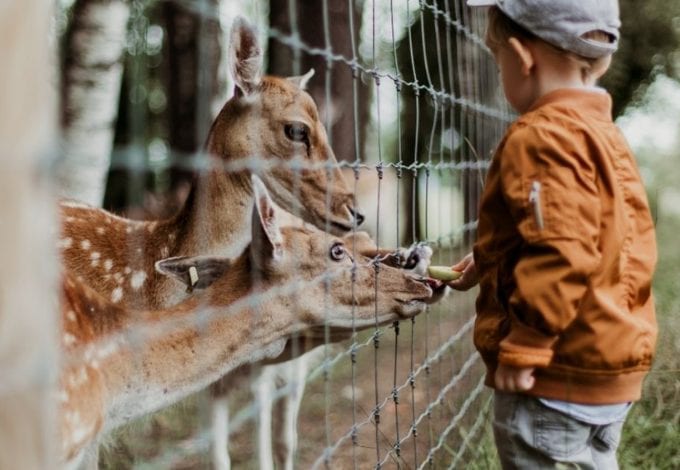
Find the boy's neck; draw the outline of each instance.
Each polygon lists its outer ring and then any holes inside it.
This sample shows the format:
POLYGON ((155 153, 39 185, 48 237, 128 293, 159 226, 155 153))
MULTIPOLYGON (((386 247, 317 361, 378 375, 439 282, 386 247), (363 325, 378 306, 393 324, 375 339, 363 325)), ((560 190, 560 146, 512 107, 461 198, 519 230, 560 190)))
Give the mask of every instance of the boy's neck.
POLYGON ((585 74, 580 66, 568 58, 557 54, 550 50, 542 50, 539 48, 535 53, 537 65, 535 70, 536 92, 536 100, 552 92, 563 89, 592 90, 597 86, 597 76, 590 74, 585 74))

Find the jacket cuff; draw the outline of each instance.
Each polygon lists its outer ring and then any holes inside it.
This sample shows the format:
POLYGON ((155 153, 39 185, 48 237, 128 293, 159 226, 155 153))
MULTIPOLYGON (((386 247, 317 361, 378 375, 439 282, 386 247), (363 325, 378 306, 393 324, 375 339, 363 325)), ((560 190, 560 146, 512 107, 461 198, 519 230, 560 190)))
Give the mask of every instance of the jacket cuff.
POLYGON ((520 324, 514 323, 508 336, 501 341, 500 346, 500 350, 498 359, 500 363, 518 368, 541 367, 547 367, 551 362, 554 354, 552 347, 559 337, 555 336, 545 336, 534 330, 520 324))

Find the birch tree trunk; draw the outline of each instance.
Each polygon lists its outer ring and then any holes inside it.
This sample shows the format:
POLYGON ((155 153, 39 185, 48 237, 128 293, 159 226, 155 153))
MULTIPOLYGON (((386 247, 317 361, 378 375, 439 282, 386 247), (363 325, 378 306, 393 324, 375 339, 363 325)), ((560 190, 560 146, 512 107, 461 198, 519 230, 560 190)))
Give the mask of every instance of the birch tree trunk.
POLYGON ((65 197, 77 199, 96 206, 102 205, 106 176, 109 166, 114 134, 114 125, 117 114, 123 66, 121 59, 126 37, 126 28, 129 15, 129 4, 123 0, 77 0, 73 7, 72 22, 67 33, 65 57, 62 74, 62 105, 61 122, 63 134, 63 158, 57 167, 57 182, 60 194, 65 197))
POLYGON ((55 424, 57 360, 58 314, 55 280, 56 255, 51 234, 54 230, 54 206, 38 162, 53 134, 56 122, 55 101, 50 84, 55 83, 51 68, 49 34, 53 2, 46 0, 7 0, 0 3, 0 61, 3 69, 0 75, 0 186, 3 192, 0 202, 0 258, 2 262, 0 273, 0 469, 36 469, 57 468, 55 443, 57 439, 55 424))

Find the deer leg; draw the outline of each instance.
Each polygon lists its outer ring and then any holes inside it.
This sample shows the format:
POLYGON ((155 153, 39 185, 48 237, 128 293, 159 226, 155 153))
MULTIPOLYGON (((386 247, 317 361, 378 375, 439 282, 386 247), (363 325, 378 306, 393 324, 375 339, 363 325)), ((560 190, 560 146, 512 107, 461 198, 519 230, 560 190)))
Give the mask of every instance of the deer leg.
POLYGON ((288 470, 293 470, 298 441, 297 424, 299 412, 306 384, 305 380, 309 364, 309 355, 311 352, 302 356, 296 362, 287 364, 287 375, 290 379, 290 391, 285 400, 285 413, 283 423, 283 433, 279 434, 279 440, 283 438, 284 457, 281 462, 281 468, 288 470))
POLYGON ((258 417, 258 461, 260 470, 274 470, 272 446, 272 406, 275 375, 275 366, 268 366, 263 368, 260 376, 253 384, 253 393, 256 398, 259 410, 258 417))
POLYGON ((230 470, 231 466, 230 457, 228 448, 229 438, 229 407, 228 398, 224 395, 213 398, 211 409, 212 445, 212 456, 213 464, 216 470, 230 470))

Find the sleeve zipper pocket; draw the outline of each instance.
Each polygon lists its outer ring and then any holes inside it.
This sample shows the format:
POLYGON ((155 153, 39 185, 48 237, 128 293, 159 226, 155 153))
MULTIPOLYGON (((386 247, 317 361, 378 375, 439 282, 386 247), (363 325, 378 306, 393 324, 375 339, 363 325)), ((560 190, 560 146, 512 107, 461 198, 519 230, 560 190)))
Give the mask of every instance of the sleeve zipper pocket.
POLYGON ((540 181, 535 180, 532 184, 531 190, 529 194, 529 201, 533 206, 535 221, 537 226, 539 230, 543 230, 544 226, 544 222, 541 205, 541 185, 540 181))

